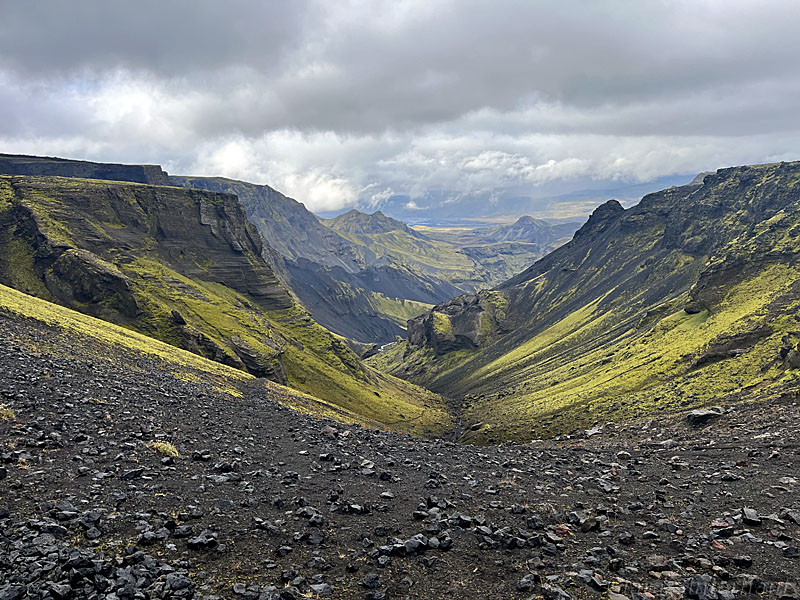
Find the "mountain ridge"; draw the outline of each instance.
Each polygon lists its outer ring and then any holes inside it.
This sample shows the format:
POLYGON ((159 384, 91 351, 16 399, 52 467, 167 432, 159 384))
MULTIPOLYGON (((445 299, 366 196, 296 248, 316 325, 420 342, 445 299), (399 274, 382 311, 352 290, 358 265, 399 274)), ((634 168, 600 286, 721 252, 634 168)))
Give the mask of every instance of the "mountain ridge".
POLYGON ((22 291, 122 325, 213 360, 298 389, 369 420, 429 433, 448 426, 448 416, 435 395, 366 367, 342 340, 315 323, 284 287, 262 255, 264 249, 259 235, 235 195, 175 187, 69 177, 0 176, 0 281, 22 291), (412 418, 407 424, 400 415, 412 418))
POLYGON ((305 258, 326 266, 338 266, 350 272, 356 272, 365 266, 350 248, 350 242, 325 226, 299 202, 284 195, 268 185, 261 185, 219 177, 172 176, 170 180, 176 185, 191 189, 206 189, 212 191, 222 191, 236 195, 266 242, 279 253, 292 260, 305 258))
POLYGON ((782 386, 782 377, 795 377, 796 371, 786 369, 778 351, 794 352, 796 294, 800 285, 797 262, 800 216, 800 162, 722 169, 696 183, 647 195, 638 205, 626 210, 612 200, 599 208, 570 241, 487 294, 492 301, 469 295, 437 306, 429 313, 409 322, 407 342, 370 361, 396 374, 461 399, 471 440, 525 439, 537 435, 549 435, 631 414, 711 402, 723 389, 733 397, 747 397, 782 386), (724 383, 726 376, 742 385, 724 383), (715 351, 720 357, 705 362, 715 351), (704 378, 694 376, 699 367, 704 378))
POLYGON ((286 197, 268 186, 221 178, 173 176, 171 180, 182 186, 237 194, 250 218, 275 252, 268 259, 316 320, 329 329, 361 343, 387 343, 404 334, 409 311, 423 312, 427 308, 416 303, 432 304, 461 293, 473 291, 518 271, 559 241, 564 231, 574 228, 575 224, 560 225, 550 229, 539 224, 541 243, 496 242, 489 236, 470 238, 425 235, 378 211, 370 215, 353 209, 333 219, 320 219, 307 210, 301 203, 286 197))
POLYGON ((56 176, 125 181, 156 185, 171 185, 169 175, 158 165, 140 165, 105 163, 100 163, 70 159, 24 155, 4 154, 0 153, 0 175, 56 176))

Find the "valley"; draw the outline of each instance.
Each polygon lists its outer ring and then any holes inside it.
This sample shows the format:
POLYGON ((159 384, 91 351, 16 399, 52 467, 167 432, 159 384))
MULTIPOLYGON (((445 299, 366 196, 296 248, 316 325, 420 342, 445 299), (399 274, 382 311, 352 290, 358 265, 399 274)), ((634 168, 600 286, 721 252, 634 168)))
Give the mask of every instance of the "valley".
POLYGON ((798 1, 496 1, 402 0, 223 2, 211 0, 7 1, 0 10, 0 600, 800 600, 800 58, 798 1))
POLYGON ((800 384, 799 162, 726 168, 647 196, 629 210, 609 199, 583 224, 551 224, 528 217, 480 228, 410 227, 377 211, 321 219, 271 188, 216 178, 172 178, 160 168, 0 157, 0 263, 0 528, 0 598, 110 597, 291 599, 468 597, 580 599, 709 598, 796 598, 800 529, 796 471, 800 384), (169 186, 147 180, 169 176, 169 186))
POLYGON ((323 220, 272 188, 219 178, 170 177, 161 169, 6 155, 0 163, 3 172, 55 171, 72 176, 0 175, 1 281, 21 291, 127 327, 199 355, 300 390, 373 422, 434 434, 480 444, 550 438, 626 419, 695 408, 720 401, 743 402, 795 393, 799 384, 797 243, 800 163, 786 163, 731 168, 698 176, 692 183, 648 195, 628 210, 612 199, 599 207, 565 244, 575 223, 555 225, 529 217, 484 227, 410 227, 378 211, 370 215, 354 210, 323 220), (148 184, 153 177, 182 185, 178 187, 148 184), (104 176, 127 177, 130 181, 110 181, 104 176))
POLYGON ((735 594, 737 598, 796 598, 799 514, 797 505, 798 415, 797 397, 773 397, 762 402, 729 404, 703 418, 674 414, 609 424, 602 431, 521 445, 473 446, 382 431, 332 405, 128 331, 0 286, 0 528, 0 592, 5 598, 93 596, 278 600, 308 598, 403 598, 484 597, 526 600, 530 598, 680 597, 684 594, 735 594))
POLYGON ((571 241, 494 290, 452 300, 411 321, 407 341, 370 360, 374 365, 460 400, 467 430, 463 440, 481 443, 546 437, 602 426, 605 422, 727 400, 752 401, 796 392, 799 382, 796 360, 786 358, 797 355, 799 295, 797 263, 800 197, 800 163, 786 163, 719 170, 692 184, 649 195, 628 211, 612 200, 598 208, 571 241))
POLYGON ((481 228, 483 235, 452 236, 421 233, 377 211, 371 215, 353 210, 331 219, 319 219, 298 202, 267 186, 219 178, 171 176, 172 181, 184 187, 237 194, 250 219, 273 251, 268 258, 276 270, 318 322, 330 330, 364 344, 386 343, 405 333, 405 321, 424 312, 432 305, 457 295, 500 283, 566 240, 580 224, 571 222, 555 226, 539 220, 523 219, 512 233, 513 244, 501 237, 509 235, 501 228, 481 228))

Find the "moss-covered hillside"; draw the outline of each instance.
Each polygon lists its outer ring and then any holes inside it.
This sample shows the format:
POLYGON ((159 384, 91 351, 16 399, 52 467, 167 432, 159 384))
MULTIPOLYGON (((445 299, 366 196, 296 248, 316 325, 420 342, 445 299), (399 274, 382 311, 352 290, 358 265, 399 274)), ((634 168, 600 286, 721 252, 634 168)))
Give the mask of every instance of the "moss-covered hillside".
POLYGON ((550 246, 561 244, 564 235, 577 229, 574 223, 554 226, 525 217, 513 225, 461 231, 461 235, 439 231, 418 232, 378 211, 372 214, 351 210, 332 219, 320 220, 298 202, 267 186, 216 177, 171 176, 173 182, 184 187, 237 194, 249 218, 275 253, 268 258, 279 274, 317 321, 332 331, 363 343, 385 343, 405 333, 405 321, 426 311, 426 307, 459 294, 496 284, 519 272, 545 253, 550 246))
POLYGON ((614 200, 599 208, 571 241, 484 297, 467 297, 435 307, 432 313, 409 324, 409 340, 372 360, 377 366, 460 399, 466 441, 537 438, 599 425, 614 419, 713 403, 765 397, 797 388, 800 371, 800 162, 723 169, 694 185, 673 188, 644 197, 640 204, 626 211, 614 200))
POLYGON ((424 433, 442 432, 450 425, 439 397, 364 366, 342 340, 319 326, 295 302, 264 259, 262 242, 234 195, 178 188, 75 178, 0 176, 0 281, 19 290, 129 328, 210 359, 297 388, 369 420, 424 433))

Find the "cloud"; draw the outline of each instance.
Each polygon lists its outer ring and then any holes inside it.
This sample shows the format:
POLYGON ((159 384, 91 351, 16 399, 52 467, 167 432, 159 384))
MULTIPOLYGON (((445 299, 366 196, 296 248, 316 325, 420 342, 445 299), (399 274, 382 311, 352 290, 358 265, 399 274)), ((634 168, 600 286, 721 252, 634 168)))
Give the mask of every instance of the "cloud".
POLYGON ((93 0, 71 3, 47 1, 8 3, 0 21, 0 137, 3 150, 65 155, 98 160, 161 163, 174 172, 229 176, 270 184, 322 211, 356 205, 378 207, 394 194, 419 199, 434 191, 446 191, 451 203, 463 196, 482 192, 502 206, 504 194, 540 195, 597 181, 643 181, 670 174, 695 172, 733 164, 800 158, 800 125, 795 112, 800 100, 800 46, 795 42, 800 6, 796 1, 692 0, 499 1, 490 5, 476 0, 350 0, 334 3, 312 0, 285 3, 192 1, 115 3, 93 0))

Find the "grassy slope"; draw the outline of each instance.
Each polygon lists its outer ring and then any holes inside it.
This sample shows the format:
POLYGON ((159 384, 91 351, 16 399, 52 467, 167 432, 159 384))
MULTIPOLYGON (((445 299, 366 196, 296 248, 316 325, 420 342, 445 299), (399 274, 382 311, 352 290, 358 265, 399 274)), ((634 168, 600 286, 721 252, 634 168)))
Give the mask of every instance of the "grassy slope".
POLYGON ((373 257, 372 263, 388 257, 392 262, 443 280, 467 290, 476 289, 482 284, 488 283, 488 275, 483 267, 461 252, 454 246, 445 242, 418 238, 400 230, 395 230, 384 233, 357 234, 340 231, 336 232, 352 243, 366 255, 373 257))
MULTIPOLYGON (((172 178, 183 187, 237 194, 250 219, 270 246, 285 257, 294 260, 300 257, 312 260, 322 265, 339 266, 349 271, 356 271, 363 267, 365 261, 347 239, 323 224, 301 204, 268 187, 222 178, 190 177, 179 176, 172 178)), ((374 314, 386 319, 404 330, 407 320, 425 312, 430 309, 429 305, 400 298, 389 297, 381 293, 352 287, 340 281, 335 293, 335 307, 356 307, 368 318, 374 314)), ((315 313, 315 306, 308 304, 307 308, 319 319, 320 313, 315 313)), ((339 333, 345 334, 346 324, 339 323, 339 333)), ((334 321, 329 321, 325 326, 336 329, 334 321)), ((374 340, 362 337, 358 340, 366 343, 374 340)), ((301 302, 307 302, 306 298, 300 298, 301 302)))
POLYGON ((790 314, 800 309, 800 269, 785 265, 770 265, 761 273, 734 286, 711 314, 707 310, 691 316, 679 308, 643 330, 627 330, 610 343, 575 355, 568 361, 559 361, 560 353, 582 338, 590 338, 606 327, 613 314, 595 315, 589 307, 572 315, 500 358, 476 368, 465 382, 468 387, 488 375, 501 378, 511 374, 514 384, 501 395, 473 398, 465 408, 465 421, 486 424, 474 437, 481 439, 499 435, 491 430, 502 430, 501 437, 538 437, 652 412, 716 403, 726 399, 752 398, 799 377, 798 372, 781 370, 777 359, 782 337, 799 326, 790 314), (769 325, 774 331, 741 355, 692 369, 693 358, 699 356, 714 342, 731 334, 752 331, 762 325, 769 325), (781 306, 781 313, 776 316, 770 306, 781 306))
POLYGON ((641 209, 627 211, 613 231, 588 234, 596 238, 573 243, 543 260, 542 264, 499 291, 511 299, 510 333, 477 352, 460 350, 437 357, 430 348, 410 349, 403 343, 369 360, 374 365, 462 399, 463 421, 475 427, 464 438, 473 441, 534 438, 566 432, 620 418, 779 393, 798 384, 798 371, 783 368, 778 353, 786 335, 792 340, 800 327, 795 317, 800 309, 800 200, 800 165, 750 167, 724 174, 701 190, 668 190, 645 201, 641 209), (732 355, 695 366, 695 359, 739 333, 754 332, 766 327, 765 334, 732 355), (682 310, 695 300, 689 289, 699 279, 713 282, 705 292, 706 306, 695 315, 682 310))
MULTIPOLYGON (((266 356, 277 356, 281 352, 290 385, 351 412, 366 420, 388 424, 394 429, 429 435, 439 434, 450 428, 450 420, 441 398, 413 385, 362 366, 341 340, 312 321, 304 310, 297 306, 281 310, 261 310, 252 298, 217 282, 187 277, 157 253, 158 244, 154 238, 133 236, 122 249, 109 240, 125 229, 110 209, 100 202, 87 217, 88 226, 112 247, 106 255, 96 260, 126 276, 141 312, 135 320, 115 318, 115 313, 103 314, 130 328, 175 345, 181 345, 181 330, 189 329, 217 341, 235 337, 266 356), (174 309, 188 322, 185 328, 177 327, 170 315, 174 309)), ((64 189, 85 194, 111 188, 122 194, 131 193, 131 184, 55 178, 25 178, 28 188, 22 202, 36 212, 40 228, 53 243, 79 248, 82 244, 59 217, 60 211, 69 212, 68 199, 62 196, 64 189)), ((3 233, 3 241, 13 252, 3 251, 3 271, 9 284, 44 298, 53 299, 33 268, 33 250, 11 231, 3 233)), ((3 177, 0 193, 0 212, 7 211, 15 200, 8 182, 3 177)), ((73 307, 81 311, 98 309, 75 302, 73 307)), ((164 189, 139 186, 152 194, 164 189)))
MULTIPOLYGON (((286 405, 301 411, 346 422, 369 423, 357 415, 348 413, 329 403, 263 379, 259 380, 245 372, 205 358, 136 332, 26 294, 12 288, 0 284, 0 310, 6 313, 38 321, 63 331, 88 350, 92 348, 98 359, 113 360, 117 352, 128 352, 162 360, 165 371, 181 379, 203 382, 221 391, 240 397, 247 388, 255 382, 286 405)), ((59 354, 59 347, 45 349, 59 354)))
POLYGON ((235 336, 246 341, 252 349, 267 351, 266 339, 280 344, 290 386, 332 403, 371 421, 387 424, 400 431, 413 431, 425 435, 435 435, 449 428, 450 420, 440 399, 435 395, 412 384, 365 368, 357 362, 352 354, 346 351, 344 343, 315 323, 301 307, 262 312, 245 308, 252 305, 252 300, 220 284, 190 280, 154 261, 139 261, 124 267, 126 274, 144 263, 149 263, 143 272, 155 276, 144 279, 145 287, 142 297, 159 306, 155 314, 167 315, 173 310, 178 310, 191 326, 220 338, 235 336), (162 283, 166 281, 181 281, 181 289, 162 283))
POLYGON ((389 298, 383 294, 372 292, 368 293, 371 306, 375 311, 387 317, 404 329, 408 320, 423 314, 431 309, 432 305, 416 301, 397 298, 389 298))

